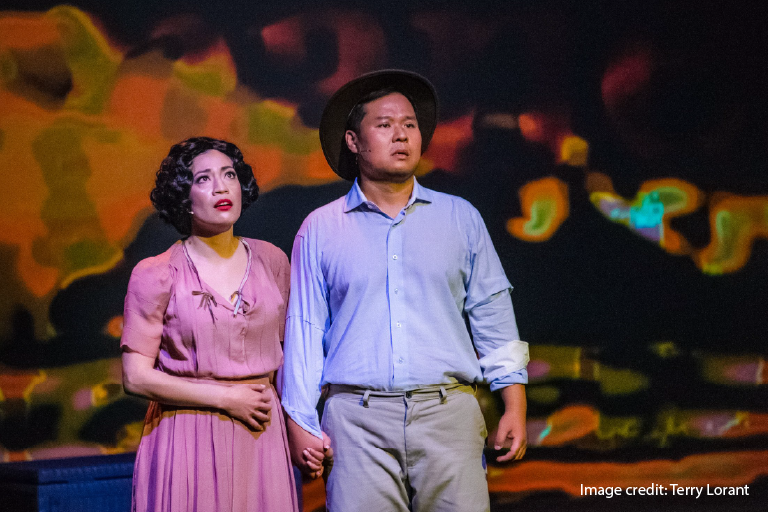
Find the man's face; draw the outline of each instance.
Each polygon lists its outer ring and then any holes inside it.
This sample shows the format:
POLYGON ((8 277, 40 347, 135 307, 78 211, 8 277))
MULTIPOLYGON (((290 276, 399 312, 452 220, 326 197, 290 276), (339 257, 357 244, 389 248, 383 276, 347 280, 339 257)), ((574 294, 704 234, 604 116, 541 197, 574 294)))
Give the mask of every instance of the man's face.
POLYGON ((422 138, 413 106, 406 97, 398 93, 393 93, 365 104, 365 114, 360 125, 359 134, 350 130, 346 131, 346 143, 350 150, 357 155, 361 178, 373 181, 385 181, 401 183, 411 178, 421 157, 422 138))

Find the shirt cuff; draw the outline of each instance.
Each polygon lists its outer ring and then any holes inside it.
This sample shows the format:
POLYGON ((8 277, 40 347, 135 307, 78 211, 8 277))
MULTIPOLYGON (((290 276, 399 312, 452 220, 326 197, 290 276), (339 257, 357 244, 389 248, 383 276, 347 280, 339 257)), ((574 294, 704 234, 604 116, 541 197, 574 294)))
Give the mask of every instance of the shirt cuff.
POLYGON ((528 383, 528 376, 527 369, 520 369, 522 370, 515 371, 504 377, 496 380, 490 384, 490 390, 495 391, 514 384, 522 384, 524 385, 528 383))
MULTIPOLYGON (((491 384, 491 389, 498 388, 496 382, 506 378, 511 374, 525 369, 529 360, 528 343, 518 340, 513 340, 499 347, 482 357, 479 361, 485 380, 491 384)), ((527 371, 524 377, 527 383, 527 371)))
POLYGON ((286 413, 290 416, 292 420, 305 430, 319 438, 322 439, 322 433, 316 410, 310 415, 304 414, 288 406, 283 403, 283 407, 286 413))

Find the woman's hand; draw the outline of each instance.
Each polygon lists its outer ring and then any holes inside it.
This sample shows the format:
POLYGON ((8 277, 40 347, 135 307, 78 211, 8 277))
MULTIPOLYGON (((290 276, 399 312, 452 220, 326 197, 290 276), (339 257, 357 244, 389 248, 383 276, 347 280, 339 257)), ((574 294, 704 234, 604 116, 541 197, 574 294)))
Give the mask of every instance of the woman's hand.
POLYGON ((124 390, 128 393, 166 404, 184 407, 200 407, 221 409, 233 418, 237 419, 254 431, 261 432, 270 424, 273 395, 272 387, 264 384, 227 384, 207 382, 203 379, 193 382, 154 369, 154 359, 139 353, 124 349, 122 358, 124 390))
POLYGON ((231 386, 227 386, 223 395, 221 407, 227 414, 243 423, 252 430, 257 432, 264 431, 271 421, 272 395, 271 387, 260 384, 236 384, 231 386))

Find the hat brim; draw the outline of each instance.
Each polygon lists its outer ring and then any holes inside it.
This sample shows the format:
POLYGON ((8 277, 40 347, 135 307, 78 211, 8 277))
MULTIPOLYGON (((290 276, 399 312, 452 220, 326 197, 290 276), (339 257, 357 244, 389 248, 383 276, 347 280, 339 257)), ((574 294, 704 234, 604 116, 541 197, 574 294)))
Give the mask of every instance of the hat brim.
POLYGON ((329 100, 323 112, 319 129, 320 142, 327 162, 337 175, 347 180, 354 180, 358 174, 358 170, 354 155, 347 147, 345 139, 346 127, 349 114, 356 104, 367 95, 375 91, 388 88, 401 92, 413 101, 422 138, 422 153, 425 152, 430 142, 437 124, 437 97, 434 87, 427 79, 416 73, 403 70, 381 70, 360 76, 341 87, 329 100))

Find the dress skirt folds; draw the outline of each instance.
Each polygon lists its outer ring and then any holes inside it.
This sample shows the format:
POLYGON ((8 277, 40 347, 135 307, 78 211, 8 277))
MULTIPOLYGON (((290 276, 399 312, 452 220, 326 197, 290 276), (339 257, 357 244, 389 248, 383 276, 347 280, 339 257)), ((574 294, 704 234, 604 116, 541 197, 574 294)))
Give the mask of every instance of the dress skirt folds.
POLYGON ((263 432, 256 432, 219 410, 171 406, 153 402, 149 406, 137 455, 133 481, 133 511, 194 512, 237 512, 242 511, 297 512, 298 505, 282 410, 270 378, 282 363, 283 326, 290 274, 287 258, 279 249, 263 241, 243 239, 251 261, 236 306, 202 282, 179 242, 159 256, 144 260, 134 269, 126 298, 122 346, 156 359, 155 369, 192 381, 202 381, 227 386, 263 384, 272 396, 271 419, 263 432))

